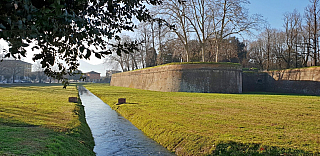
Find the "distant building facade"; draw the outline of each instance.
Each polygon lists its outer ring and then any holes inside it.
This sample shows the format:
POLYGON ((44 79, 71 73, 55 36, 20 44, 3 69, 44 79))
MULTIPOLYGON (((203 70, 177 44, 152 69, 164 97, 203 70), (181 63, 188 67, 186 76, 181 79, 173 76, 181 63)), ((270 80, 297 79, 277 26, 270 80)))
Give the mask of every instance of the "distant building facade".
POLYGON ((28 77, 31 72, 32 66, 32 64, 20 60, 4 59, 1 61, 0 62, 0 79, 2 82, 5 81, 9 83, 19 82, 25 79, 29 79, 28 77))
POLYGON ((89 71, 91 72, 85 73, 86 77, 86 81, 93 82, 100 82, 100 73, 93 71, 89 71))

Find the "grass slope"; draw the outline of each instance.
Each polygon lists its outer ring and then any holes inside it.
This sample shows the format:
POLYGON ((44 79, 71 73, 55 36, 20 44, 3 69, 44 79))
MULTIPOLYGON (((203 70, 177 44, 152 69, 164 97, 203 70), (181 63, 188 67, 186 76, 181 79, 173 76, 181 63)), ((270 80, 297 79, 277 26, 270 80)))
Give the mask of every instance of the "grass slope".
MULTIPOLYGON (((155 66, 143 68, 130 71, 126 71, 126 72, 130 72, 149 69, 160 67, 171 65, 180 65, 195 64, 211 64, 222 65, 226 67, 227 66, 240 66, 242 65, 238 63, 224 62, 171 62, 173 63, 169 63, 155 66)), ((116 74, 118 74, 117 72, 116 74)))
POLYGON ((83 106, 79 103, 69 103, 67 98, 71 96, 77 97, 77 91, 75 86, 70 86, 66 89, 62 89, 61 85, 43 85, 32 86, 28 85, 17 86, 15 85, 1 85, 0 88, 1 99, 0 104, 0 155, 95 155, 93 151, 94 143, 90 130, 85 120, 84 111, 83 106))
POLYGON ((94 84, 84 86, 133 123, 136 127, 142 130, 147 135, 178 155, 281 155, 320 154, 320 97, 316 96, 282 95, 262 94, 219 94, 197 93, 169 92, 159 92, 117 87, 113 87, 106 85, 94 84), (119 105, 115 105, 118 98, 127 98, 127 104, 119 105))

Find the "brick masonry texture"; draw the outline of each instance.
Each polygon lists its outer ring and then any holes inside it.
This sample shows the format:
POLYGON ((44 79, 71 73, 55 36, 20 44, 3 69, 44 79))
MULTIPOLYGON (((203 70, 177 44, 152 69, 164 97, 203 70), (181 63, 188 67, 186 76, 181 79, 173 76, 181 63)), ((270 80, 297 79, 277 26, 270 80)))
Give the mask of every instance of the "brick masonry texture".
POLYGON ((167 65, 139 70, 127 72, 119 73, 112 75, 110 86, 117 86, 134 88, 148 90, 168 92, 189 92, 212 93, 242 93, 242 70, 240 65, 230 64, 182 64, 178 65, 167 65))
POLYGON ((291 93, 307 95, 320 95, 320 67, 313 67, 311 68, 290 69, 284 70, 280 70, 264 72, 259 73, 255 72, 247 72, 249 73, 243 72, 243 92, 260 92, 262 91, 280 93, 291 93))

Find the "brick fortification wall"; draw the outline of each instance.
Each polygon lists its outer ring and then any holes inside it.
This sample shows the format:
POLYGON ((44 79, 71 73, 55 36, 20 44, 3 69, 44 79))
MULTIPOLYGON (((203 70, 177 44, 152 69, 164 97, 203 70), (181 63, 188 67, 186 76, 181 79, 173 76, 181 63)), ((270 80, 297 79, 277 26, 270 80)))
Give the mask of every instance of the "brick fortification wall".
POLYGON ((303 94, 316 95, 320 95, 320 67, 313 67, 311 68, 307 68, 293 69, 274 71, 270 71, 269 70, 268 75, 269 91, 276 91, 284 93, 292 93, 303 94))
POLYGON ((284 70, 270 71, 267 72, 269 76, 271 76, 274 80, 279 81, 277 80, 281 80, 300 81, 316 81, 320 82, 320 67, 312 67, 310 68, 291 69, 284 70))
POLYGON ((243 74, 242 78, 243 82, 243 92, 266 92, 267 82, 267 73, 259 72, 248 72, 244 71, 243 74))
POLYGON ((284 70, 270 71, 263 73, 243 73, 243 91, 246 92, 250 91, 253 92, 258 91, 256 92, 263 91, 281 93, 292 93, 301 94, 316 95, 320 95, 320 67, 313 67, 311 68, 290 69, 284 70))
POLYGON ((242 93, 242 70, 240 65, 234 64, 181 64, 177 65, 168 65, 145 69, 121 73, 113 74, 110 85, 113 86, 118 86, 134 88, 148 90, 168 92, 191 92, 214 93, 242 93))

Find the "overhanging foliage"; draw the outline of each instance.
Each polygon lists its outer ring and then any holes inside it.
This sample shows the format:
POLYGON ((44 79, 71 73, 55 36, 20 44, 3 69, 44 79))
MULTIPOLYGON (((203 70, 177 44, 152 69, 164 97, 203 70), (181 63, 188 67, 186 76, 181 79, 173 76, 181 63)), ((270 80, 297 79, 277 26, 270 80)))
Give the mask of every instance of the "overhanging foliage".
POLYGON ((0 37, 8 42, 10 49, 4 52, 6 57, 12 57, 17 58, 26 57, 26 47, 32 46, 32 50, 38 49, 40 53, 34 55, 33 60, 40 60, 46 74, 57 79, 63 79, 66 85, 67 81, 63 76, 72 73, 78 68, 79 64, 78 59, 89 59, 91 55, 101 58, 115 51, 119 54, 123 51, 127 53, 132 52, 135 48, 136 42, 127 43, 123 45, 119 44, 115 47, 108 42, 113 39, 120 41, 121 39, 117 34, 124 30, 132 31, 135 26, 132 19, 137 19, 140 21, 146 21, 151 19, 148 10, 144 4, 148 4, 155 5, 160 4, 160 0, 66 0, 2 0, 0 3, 0 37), (53 65, 57 65, 58 70, 53 69, 53 65), (108 49, 108 46, 113 47, 108 49))

